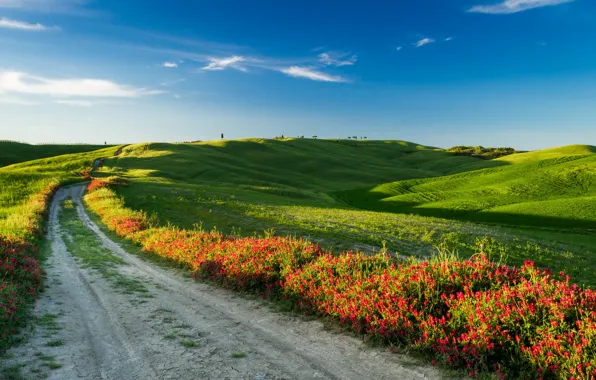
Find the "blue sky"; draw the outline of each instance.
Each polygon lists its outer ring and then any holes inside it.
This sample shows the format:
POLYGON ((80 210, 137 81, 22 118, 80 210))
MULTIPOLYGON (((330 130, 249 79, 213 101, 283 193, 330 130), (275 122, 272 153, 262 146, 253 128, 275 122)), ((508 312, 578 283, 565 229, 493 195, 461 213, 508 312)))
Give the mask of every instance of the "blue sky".
POLYGON ((264 0, 245 1, 155 0, 0 0, 0 138, 32 142, 104 142, 179 141, 217 139, 223 132, 226 138, 313 135, 335 138, 355 135, 386 139, 401 139, 442 147, 464 144, 532 149, 575 143, 596 144, 596 2, 589 0, 420 0, 416 1, 264 0))

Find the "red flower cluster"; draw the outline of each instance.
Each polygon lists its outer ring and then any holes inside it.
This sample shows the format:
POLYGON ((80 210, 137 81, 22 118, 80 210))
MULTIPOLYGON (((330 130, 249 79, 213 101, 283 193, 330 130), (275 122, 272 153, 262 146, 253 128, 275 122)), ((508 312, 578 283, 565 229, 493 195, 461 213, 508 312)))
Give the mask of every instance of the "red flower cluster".
POLYGON ((434 262, 396 264, 391 257, 345 254, 339 256, 327 255, 287 276, 284 290, 303 308, 336 318, 354 330, 374 335, 390 343, 404 344, 422 351, 435 353, 446 364, 467 368, 470 374, 491 370, 501 374, 508 373, 525 374, 529 377, 586 379, 596 377, 596 367, 592 364, 596 355, 596 292, 570 285, 568 278, 560 280, 553 279, 549 272, 538 270, 529 262, 519 269, 496 265, 481 254, 467 261, 441 260, 434 262))
POLYGON ((41 268, 36 258, 36 248, 23 242, 14 242, 6 239, 0 236, 0 278, 2 278, 2 282, 0 282, 0 350, 5 349, 9 341, 10 336, 16 333, 16 328, 20 323, 25 312, 26 303, 34 300, 43 282, 43 276, 41 268))
POLYGON ((143 246, 145 250, 187 267, 198 277, 211 279, 234 289, 255 291, 290 298, 302 310, 332 317, 355 331, 375 336, 388 343, 405 345, 430 354, 445 364, 464 368, 472 375, 484 371, 491 371, 502 377, 512 374, 533 378, 587 379, 596 377, 596 292, 571 285, 568 277, 554 278, 549 271, 536 269, 530 261, 520 268, 497 265, 481 254, 465 261, 448 258, 436 259, 429 262, 400 262, 388 255, 369 256, 358 253, 347 252, 340 255, 324 252, 317 246, 304 240, 278 237, 264 238, 232 238, 213 232, 186 231, 170 228, 150 228, 143 214, 127 209, 112 190, 105 188, 87 195, 86 200, 89 207, 120 235, 132 239, 143 246))
POLYGON ((38 290, 43 286, 43 272, 37 259, 37 248, 36 244, 43 233, 41 223, 47 211, 49 201, 57 189, 57 186, 50 186, 35 195, 28 201, 27 208, 31 211, 31 215, 26 215, 27 225, 23 227, 18 236, 0 236, 0 352, 9 346, 12 336, 17 333, 17 328, 21 325, 28 310, 26 305, 36 299, 38 290))
POLYGON ((196 277, 216 281, 226 286, 239 290, 254 290, 260 292, 265 291, 269 294, 280 288, 280 281, 288 273, 320 256, 322 252, 318 246, 304 240, 291 239, 279 237, 263 238, 230 238, 211 232, 204 232, 184 231, 168 229, 152 229, 147 233, 139 235, 134 239, 142 244, 145 250, 185 265, 193 272, 196 277))

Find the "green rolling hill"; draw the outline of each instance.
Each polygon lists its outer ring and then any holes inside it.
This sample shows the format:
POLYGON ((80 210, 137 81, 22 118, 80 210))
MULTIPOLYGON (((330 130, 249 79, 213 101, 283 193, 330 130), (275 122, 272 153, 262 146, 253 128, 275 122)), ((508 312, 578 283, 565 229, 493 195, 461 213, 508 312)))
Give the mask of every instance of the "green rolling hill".
POLYGON ((24 143, 9 141, 0 141, 0 167, 6 166, 22 162, 44 158, 68 154, 89 152, 108 147, 103 145, 95 145, 77 144, 67 145, 53 144, 33 145, 24 143))
POLYGON ((243 139, 228 141, 213 141, 188 144, 147 143, 126 146, 118 156, 113 156, 118 148, 44 158, 0 168, 0 232, 15 230, 21 203, 44 186, 57 180, 77 180, 74 172, 90 166, 95 158, 108 157, 98 176, 118 175, 128 179, 131 185, 117 189, 128 207, 147 212, 157 224, 192 228, 198 224, 232 234, 251 235, 273 228, 279 233, 303 236, 335 250, 356 249, 371 253, 384 245, 391 251, 406 255, 429 255, 439 246, 449 247, 465 255, 477 252, 479 242, 488 236, 497 252, 507 252, 508 262, 519 264, 529 257, 544 267, 565 269, 587 284, 596 265, 592 258, 596 217, 596 154, 593 146, 571 146, 511 155, 491 160, 453 154, 444 150, 402 141, 370 141, 287 139, 279 140, 243 139), (558 263, 562 254, 568 258, 565 263, 558 263))
POLYGON ((107 163, 128 170, 143 170, 151 177, 159 177, 190 182, 229 184, 239 184, 252 186, 291 187, 301 190, 326 192, 343 189, 349 189, 367 184, 376 184, 392 180, 432 177, 482 167, 497 167, 508 163, 482 160, 470 157, 456 156, 439 149, 401 141, 364 141, 293 139, 276 140, 254 139, 233 140, 188 144, 140 144, 128 146, 119 157, 107 163))
MULTIPOLYGON (((0 168, 0 235, 19 235, 23 226, 26 222, 27 208, 27 200, 42 189, 52 184, 71 181, 80 181, 81 177, 75 173, 90 168, 96 158, 113 155, 118 148, 113 146, 103 149, 80 153, 68 154, 24 162, 0 168)), ((26 153, 22 159, 27 159, 26 153)))
POLYGON ((339 192, 338 196, 352 206, 364 209, 463 219, 486 222, 538 226, 553 226, 563 228, 596 228, 596 147, 585 145, 574 145, 534 152, 515 154, 497 159, 492 161, 507 164, 496 167, 472 170, 445 176, 389 182, 368 188, 339 192))

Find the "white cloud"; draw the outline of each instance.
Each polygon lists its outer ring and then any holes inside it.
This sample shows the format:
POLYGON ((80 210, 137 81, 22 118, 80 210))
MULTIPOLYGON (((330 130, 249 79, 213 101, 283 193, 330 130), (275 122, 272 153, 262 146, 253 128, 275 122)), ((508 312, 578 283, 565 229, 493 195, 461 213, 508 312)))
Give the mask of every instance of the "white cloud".
POLYGON ((453 37, 448 37, 443 40, 446 42, 448 42, 453 40, 455 38, 453 37))
POLYGON ((233 56, 229 57, 220 59, 216 58, 209 58, 210 63, 206 66, 202 68, 203 70, 216 71, 223 70, 230 67, 243 71, 247 71, 245 68, 236 64, 246 61, 246 58, 241 56, 233 56))
POLYGON ((50 79, 19 72, 8 72, 0 72, 0 93, 17 94, 43 95, 59 97, 120 97, 133 98, 148 95, 155 95, 163 92, 121 85, 110 81, 97 79, 50 79))
POLYGON ((414 45, 418 48, 419 48, 428 44, 434 43, 435 41, 434 39, 430 38, 424 38, 420 40, 414 45))
POLYGON ((472 7, 468 12, 492 14, 510 14, 524 11, 536 8, 548 6, 553 6, 566 3, 569 3, 575 0, 506 0, 501 3, 490 5, 481 5, 472 7))
POLYGON ((400 46, 396 47, 397 52, 398 51, 400 51, 404 48, 401 46, 400 46))
POLYGON ((83 100, 58 100, 54 102, 62 105, 74 106, 79 107, 90 107, 94 104, 92 102, 83 100))
POLYGON ((163 65, 163 67, 168 68, 178 68, 178 64, 174 62, 164 62, 163 65))
POLYGON ((306 67, 292 66, 291 67, 279 70, 283 73, 289 76, 293 77, 304 78, 316 81, 331 82, 347 82, 347 80, 340 76, 332 76, 306 67))
POLYGON ((355 64, 357 60, 357 56, 353 54, 350 58, 345 58, 350 54, 340 53, 328 52, 319 54, 319 62, 325 65, 330 66, 334 66, 338 67, 345 66, 350 66, 355 64))
POLYGON ((34 24, 29 23, 21 21, 13 20, 4 17, 0 19, 0 28, 11 29, 26 31, 45 31, 51 29, 57 29, 54 27, 50 28, 38 23, 34 24))

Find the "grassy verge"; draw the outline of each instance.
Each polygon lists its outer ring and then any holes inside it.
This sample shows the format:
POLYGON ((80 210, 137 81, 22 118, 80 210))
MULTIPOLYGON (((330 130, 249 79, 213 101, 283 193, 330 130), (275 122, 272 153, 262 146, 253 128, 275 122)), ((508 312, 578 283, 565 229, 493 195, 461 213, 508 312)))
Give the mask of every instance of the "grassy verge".
POLYGON ((596 287, 596 261, 592 253, 596 250, 596 240, 592 236, 553 230, 541 230, 534 228, 515 228, 483 225, 440 218, 351 209, 308 199, 295 202, 291 199, 207 185, 172 182, 165 184, 134 179, 129 186, 118 188, 116 192, 124 198, 127 207, 149 213, 155 223, 165 227, 171 225, 183 229, 195 229, 198 220, 204 229, 211 230, 215 228, 225 234, 236 236, 255 236, 273 227, 277 234, 302 237, 322 245, 335 252, 357 250, 369 253, 379 252, 384 248, 403 256, 427 257, 436 253, 436 247, 458 252, 462 257, 469 257, 480 250, 491 253, 494 257, 504 256, 508 264, 521 266, 527 258, 532 260, 540 267, 548 267, 557 272, 563 270, 571 276, 575 282, 592 287, 596 287))
POLYGON ((145 214, 125 208, 123 202, 111 188, 111 180, 94 182, 85 201, 107 226, 120 236, 140 244, 143 249, 189 269, 195 277, 208 279, 234 289, 256 292, 262 295, 290 300, 298 309, 335 319, 355 332, 367 334, 384 343, 406 347, 429 355, 442 364, 466 369, 471 375, 489 372, 500 377, 543 378, 588 378, 596 375, 596 368, 592 361, 596 354, 596 292, 573 285, 563 272, 553 276, 550 271, 537 269, 529 260, 519 268, 507 266, 489 261, 483 252, 466 261, 447 254, 424 262, 399 260, 384 254, 369 256, 351 252, 332 254, 305 240, 270 236, 263 238, 236 238, 213 232, 152 227, 149 219, 145 214))
POLYGON ((30 198, 28 202, 22 206, 23 211, 18 218, 0 221, 0 352, 4 351, 14 342, 18 329, 23 326, 30 313, 29 305, 37 296, 43 285, 43 273, 39 260, 39 244, 41 239, 43 222, 49 201, 56 190, 57 185, 47 187, 37 194, 30 198), (5 231, 6 235, 1 234, 5 231))
POLYGON ((80 219, 75 208, 72 201, 68 200, 63 202, 63 207, 60 217, 60 223, 63 229, 62 233, 68 250, 74 257, 78 259, 82 267, 96 271, 111 283, 115 289, 125 294, 137 294, 145 297, 150 297, 149 290, 140 280, 123 275, 118 271, 118 267, 126 263, 122 259, 115 255, 108 249, 103 246, 94 233, 87 228, 80 219))

